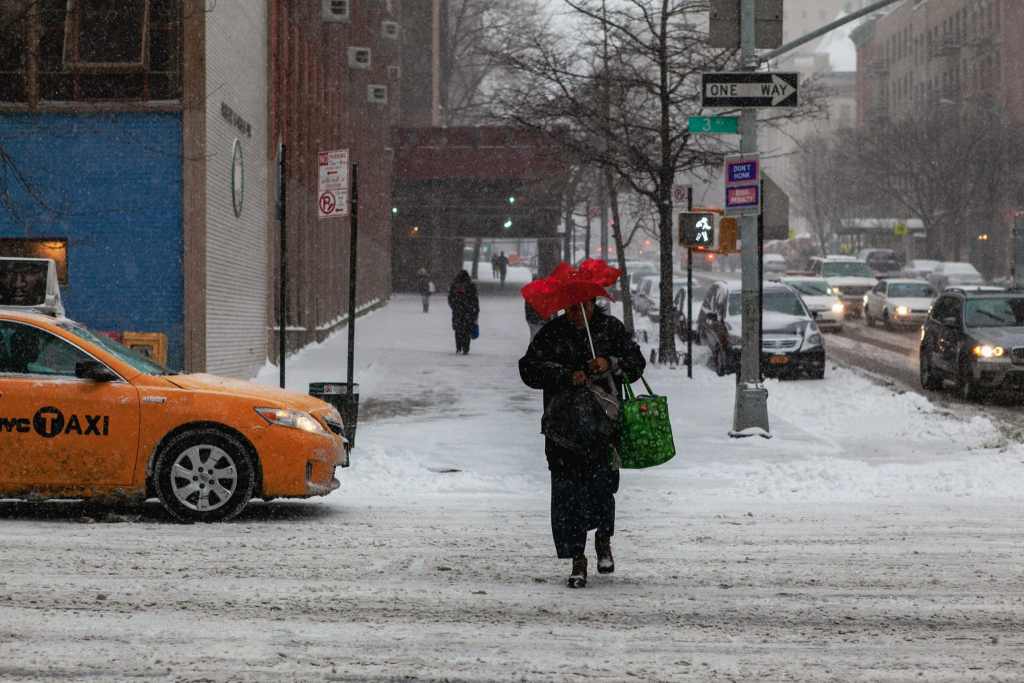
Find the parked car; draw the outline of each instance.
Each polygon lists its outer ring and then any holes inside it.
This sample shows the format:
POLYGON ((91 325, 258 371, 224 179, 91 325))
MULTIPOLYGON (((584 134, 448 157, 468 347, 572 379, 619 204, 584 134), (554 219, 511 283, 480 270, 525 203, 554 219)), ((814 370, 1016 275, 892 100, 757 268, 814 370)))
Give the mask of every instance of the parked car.
MULTIPOLYGON (((806 375, 816 379, 824 378, 826 357, 823 337, 812 315, 794 289, 780 282, 765 282, 763 286, 763 330, 761 356, 761 370, 767 376, 791 376, 806 375)), ((702 304, 698 318, 698 329, 701 340, 710 349, 710 364, 720 376, 736 372, 739 366, 742 342, 741 331, 741 288, 739 283, 717 282, 711 286, 702 304)))
POLYGON ((845 318, 845 305, 825 279, 807 276, 788 276, 781 278, 781 282, 793 288, 799 295, 818 323, 819 328, 838 332, 842 331, 845 318))
POLYGON ((941 389, 946 381, 952 381, 963 399, 973 400, 987 390, 1000 389, 1024 390, 1024 293, 1008 292, 969 292, 955 289, 943 292, 935 302, 923 326, 919 365, 921 385, 926 389, 941 389))
POLYGON ((642 279, 648 276, 660 274, 660 270, 657 265, 649 261, 633 260, 627 260, 626 265, 629 278, 631 292, 636 292, 642 279))
POLYGON ((927 281, 914 279, 899 279, 895 278, 882 281, 864 297, 864 318, 868 326, 873 326, 876 321, 880 321, 889 329, 899 326, 919 326, 926 318, 937 293, 927 281))
POLYGON ((948 287, 961 286, 984 285, 985 281, 983 277, 972 264, 965 262, 940 262, 928 278, 933 287, 940 292, 948 287))
POLYGON ((897 253, 891 249, 870 248, 862 249, 857 255, 858 259, 865 261, 874 274, 879 277, 899 273, 902 269, 902 261, 897 253))
POLYGON ((706 292, 704 288, 697 289, 699 283, 695 281, 692 293, 692 298, 688 298, 688 291, 685 286, 676 290, 673 300, 672 315, 672 323, 676 336, 682 341, 687 341, 688 336, 692 336, 695 341, 699 341, 695 330, 691 332, 688 326, 688 302, 693 301, 695 315, 699 310, 699 302, 706 292))
POLYGON ((813 275, 826 279, 833 292, 841 298, 846 308, 845 313, 846 317, 859 317, 862 312, 864 295, 878 284, 878 279, 864 261, 845 256, 812 257, 811 263, 813 275))
MULTIPOLYGON (((648 276, 641 282, 640 287, 634 297, 634 310, 639 314, 646 315, 654 322, 660 322, 660 276, 648 276)), ((673 299, 679 291, 685 289, 687 281, 684 277, 675 276, 672 281, 673 299)))
POLYGON ((927 280, 940 262, 936 260, 920 259, 913 259, 904 267, 904 272, 908 277, 912 277, 927 280))
POLYGON ((785 258, 782 254, 763 254, 763 274, 765 279, 772 279, 783 274, 787 271, 787 266, 785 258))

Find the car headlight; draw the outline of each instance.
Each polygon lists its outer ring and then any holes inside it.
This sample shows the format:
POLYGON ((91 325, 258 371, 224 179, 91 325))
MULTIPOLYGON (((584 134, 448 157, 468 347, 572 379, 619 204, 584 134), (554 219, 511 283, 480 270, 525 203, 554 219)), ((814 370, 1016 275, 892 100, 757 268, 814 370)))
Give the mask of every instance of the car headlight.
POLYGON ((909 316, 911 312, 910 307, 904 305, 896 306, 896 316, 909 316))
POLYGON ((255 408, 256 412, 270 424, 293 428, 310 433, 327 433, 321 423, 308 413, 301 411, 276 408, 255 408))
POLYGON ((975 355, 981 358, 999 358, 1004 356, 1005 350, 1003 347, 985 344, 976 346, 971 350, 975 355))
POLYGON ((868 295, 866 294, 862 297, 862 301, 865 306, 867 305, 868 301, 868 295))
POLYGON ((838 296, 842 296, 842 290, 837 287, 832 287, 831 292, 833 294, 838 297, 838 296))
POLYGON ((831 307, 831 311, 834 313, 839 314, 843 313, 845 309, 845 305, 841 302, 834 302, 831 307))

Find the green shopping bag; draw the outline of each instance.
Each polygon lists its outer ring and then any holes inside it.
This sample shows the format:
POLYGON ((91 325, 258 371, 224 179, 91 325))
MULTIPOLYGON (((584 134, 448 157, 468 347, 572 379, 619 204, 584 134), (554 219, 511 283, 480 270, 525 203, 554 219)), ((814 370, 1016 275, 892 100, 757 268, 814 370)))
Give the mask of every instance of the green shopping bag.
POLYGON ((623 384, 625 395, 622 407, 622 420, 620 450, 620 468, 639 469, 663 464, 675 456, 676 451, 671 428, 667 397, 655 395, 646 380, 640 377, 648 393, 637 397, 628 382, 623 384))

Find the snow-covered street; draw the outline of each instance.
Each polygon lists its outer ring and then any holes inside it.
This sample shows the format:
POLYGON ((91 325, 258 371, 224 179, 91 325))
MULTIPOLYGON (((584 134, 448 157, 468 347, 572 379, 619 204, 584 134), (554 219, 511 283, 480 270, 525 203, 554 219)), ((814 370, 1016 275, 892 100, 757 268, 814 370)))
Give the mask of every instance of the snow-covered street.
MULTIPOLYGON (((899 393, 830 363, 825 381, 768 381, 773 439, 730 440, 734 380, 697 365, 691 382, 683 370, 648 368, 647 377, 656 391, 669 395, 679 456, 659 469, 623 472, 615 539, 616 574, 592 577, 586 590, 566 589, 567 562, 555 559, 548 518, 549 482, 539 429, 541 396, 520 382, 516 365, 529 337, 516 281, 500 292, 484 272, 480 337, 468 356, 456 356, 447 306, 440 292, 425 316, 416 296, 401 295, 357 323, 357 368, 364 406, 351 468, 339 471, 342 487, 324 500, 254 503, 231 524, 182 526, 169 522, 158 506, 114 511, 78 503, 0 503, 0 680, 448 680, 1019 680, 1024 677, 1024 556, 1021 493, 1024 489, 1024 449, 1019 436, 981 416, 963 420, 914 393, 899 393)), ((288 360, 289 387, 303 392, 311 381, 344 380, 345 330, 288 360)), ((258 381, 275 385, 277 369, 267 366, 258 381)))

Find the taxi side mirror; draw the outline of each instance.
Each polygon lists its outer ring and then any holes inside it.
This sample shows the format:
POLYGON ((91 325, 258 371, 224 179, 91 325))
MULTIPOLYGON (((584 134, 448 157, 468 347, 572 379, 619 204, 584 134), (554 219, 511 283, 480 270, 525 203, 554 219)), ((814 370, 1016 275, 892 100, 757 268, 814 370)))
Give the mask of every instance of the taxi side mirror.
POLYGON ((79 378, 92 380, 99 382, 109 382, 118 380, 119 378, 116 374, 101 362, 95 360, 77 361, 75 369, 75 376, 79 378))

